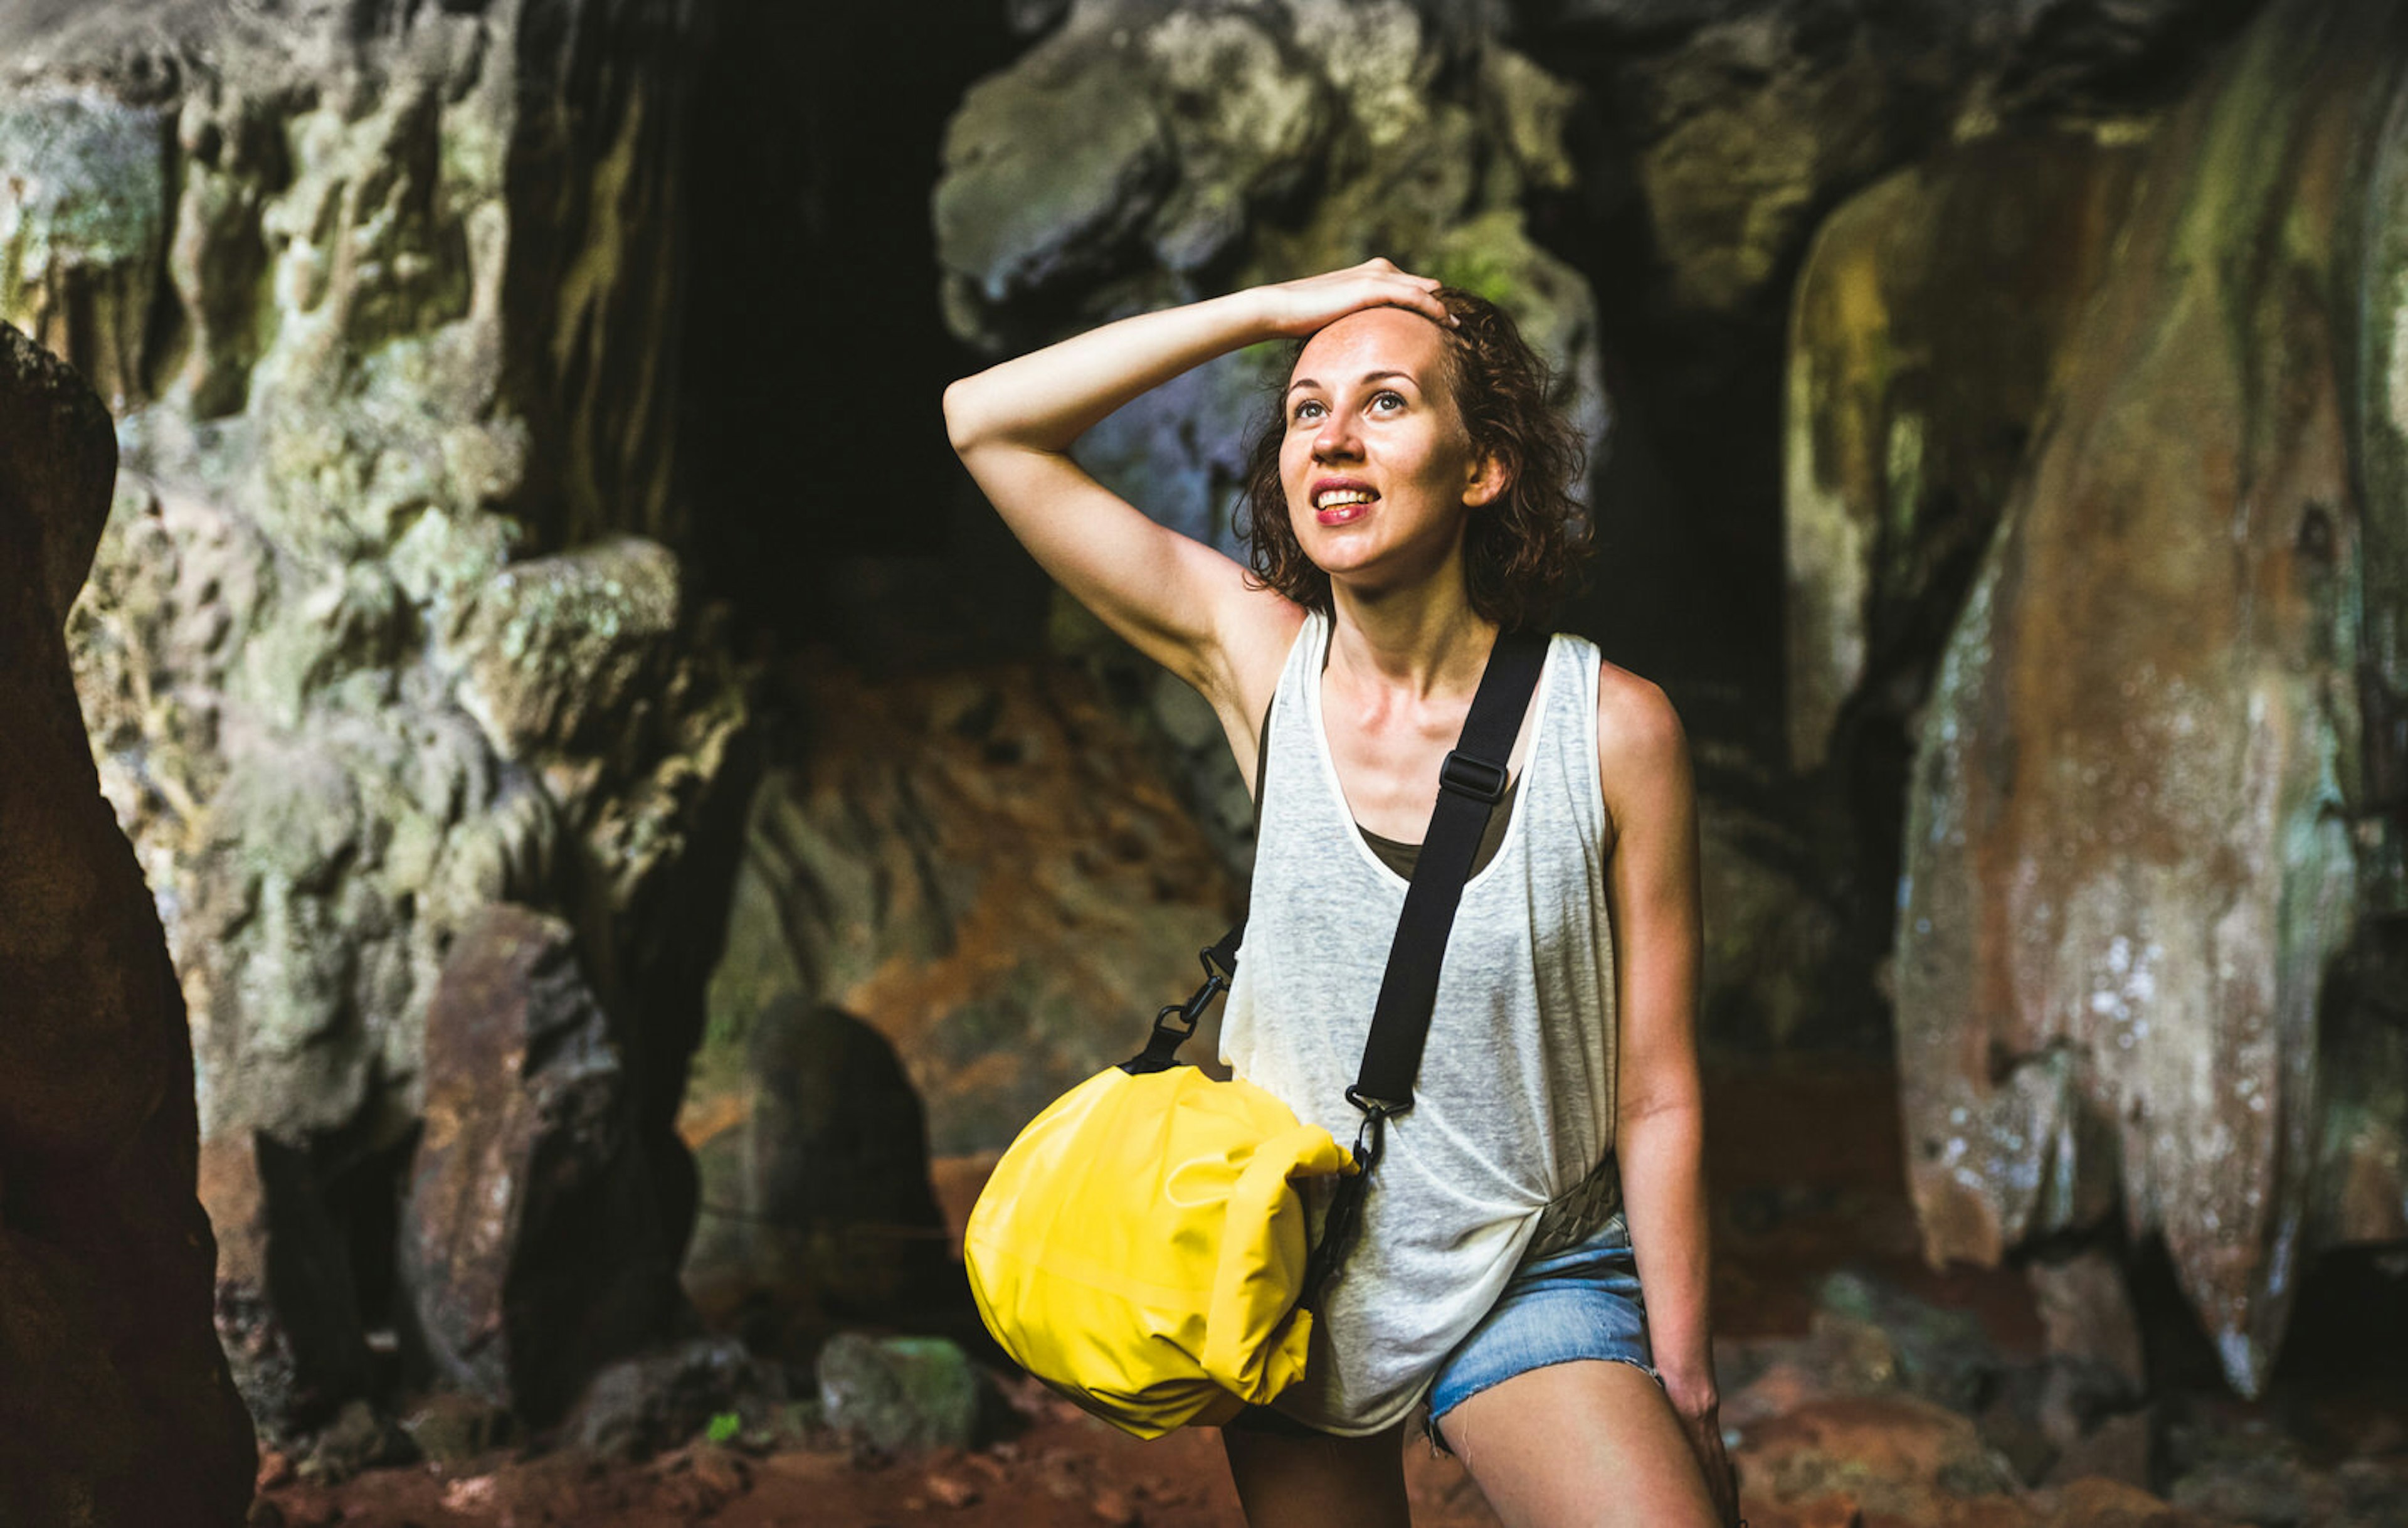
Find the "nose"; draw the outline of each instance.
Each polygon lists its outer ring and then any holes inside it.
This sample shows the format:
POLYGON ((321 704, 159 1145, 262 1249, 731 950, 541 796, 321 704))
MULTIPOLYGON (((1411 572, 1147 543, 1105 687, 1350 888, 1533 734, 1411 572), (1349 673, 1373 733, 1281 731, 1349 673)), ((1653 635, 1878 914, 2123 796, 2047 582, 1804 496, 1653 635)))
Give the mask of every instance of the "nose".
POLYGON ((1354 419, 1350 411, 1334 410, 1326 415, 1322 427, 1313 437, 1312 447, 1315 459, 1321 461, 1352 460, 1359 455, 1354 419))

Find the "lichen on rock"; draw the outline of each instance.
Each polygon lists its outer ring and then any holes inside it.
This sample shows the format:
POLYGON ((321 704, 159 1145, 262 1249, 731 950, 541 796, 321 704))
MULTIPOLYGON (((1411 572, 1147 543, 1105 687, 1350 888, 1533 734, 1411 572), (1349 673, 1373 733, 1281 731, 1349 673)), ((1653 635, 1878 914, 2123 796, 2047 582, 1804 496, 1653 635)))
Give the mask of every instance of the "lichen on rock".
POLYGON ((143 347, 165 235, 165 126, 157 108, 120 102, 89 88, 0 91, 0 314, 77 366, 116 408, 142 394, 143 347))
MULTIPOLYGON (((494 902, 520 902, 567 919, 597 1002, 626 1032, 637 1147, 675 1181, 673 1115, 743 799, 744 687, 664 538, 681 533, 666 423, 677 410, 674 180, 691 14, 610 1, 279 11, 166 4, 36 20, 0 94, 0 137, 15 152, 0 200, 0 309, 114 380, 126 471, 69 639, 95 759, 165 922, 191 1016, 208 1185, 227 1250, 221 1316, 253 1411, 280 1437, 322 1422, 364 1383, 358 1343, 392 1311, 315 1319, 384 1280, 350 1268, 338 1227, 288 1210, 309 1196, 362 1195, 344 1214, 389 1216, 422 1099, 424 1013, 451 944, 494 902)), ((674 1241, 691 1206, 674 1192, 662 1202, 674 1241)))

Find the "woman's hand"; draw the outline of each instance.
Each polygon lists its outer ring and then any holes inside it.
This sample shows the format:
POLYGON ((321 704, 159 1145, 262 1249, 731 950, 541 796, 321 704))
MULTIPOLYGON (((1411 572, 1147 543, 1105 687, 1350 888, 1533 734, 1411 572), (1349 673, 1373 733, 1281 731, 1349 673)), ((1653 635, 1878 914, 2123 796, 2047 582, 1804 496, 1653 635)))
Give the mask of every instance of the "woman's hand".
POLYGON ((1375 257, 1358 266, 1255 289, 1264 319, 1278 336, 1305 338, 1349 313, 1384 304, 1418 313, 1448 327, 1455 323, 1435 293, 1442 283, 1435 279, 1406 273, 1383 257, 1375 257))
POLYGON ((1718 1521, 1728 1528, 1741 1524, 1735 1472, 1727 1456, 1718 1418, 1718 1400, 1710 1390, 1701 1395, 1675 1387, 1669 1391, 1677 1417, 1700 1463, 1718 1521))

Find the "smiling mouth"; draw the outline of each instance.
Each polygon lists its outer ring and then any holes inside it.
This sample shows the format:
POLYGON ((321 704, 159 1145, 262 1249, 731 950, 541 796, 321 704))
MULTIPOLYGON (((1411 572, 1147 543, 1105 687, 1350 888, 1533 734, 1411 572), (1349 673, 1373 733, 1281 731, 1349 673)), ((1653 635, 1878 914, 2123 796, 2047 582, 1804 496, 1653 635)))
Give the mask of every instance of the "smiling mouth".
POLYGON ((1349 487, 1326 490, 1314 496, 1313 505, 1317 522, 1325 526, 1342 525, 1362 517, 1378 496, 1370 489, 1349 487))

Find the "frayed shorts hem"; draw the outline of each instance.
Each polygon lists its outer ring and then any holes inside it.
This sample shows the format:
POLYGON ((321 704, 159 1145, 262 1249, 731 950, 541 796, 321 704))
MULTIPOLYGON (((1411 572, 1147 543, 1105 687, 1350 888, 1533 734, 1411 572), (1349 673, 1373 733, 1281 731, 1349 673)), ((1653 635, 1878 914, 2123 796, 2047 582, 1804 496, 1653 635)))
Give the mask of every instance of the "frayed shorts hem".
POLYGON ((1529 1262, 1518 1269, 1492 1309, 1442 1362, 1424 1402, 1423 1428, 1434 1449, 1451 1453, 1440 1431, 1440 1420, 1463 1402, 1521 1374, 1562 1363, 1590 1360, 1622 1362, 1637 1368, 1661 1386, 1663 1381, 1652 1362, 1643 1305, 1624 1216, 1619 1211, 1580 1243, 1529 1262))
POLYGON ((1587 1362, 1620 1362, 1638 1369, 1662 1389, 1664 1383, 1658 1372, 1649 1363, 1640 1359, 1624 1355, 1575 1355, 1533 1364, 1512 1375, 1502 1376, 1455 1396, 1443 1413, 1429 1410, 1426 1401, 1419 1409, 1422 1430, 1434 1454, 1453 1454, 1453 1450, 1439 1431, 1443 1417, 1471 1398, 1519 1375, 1565 1363, 1587 1362))

